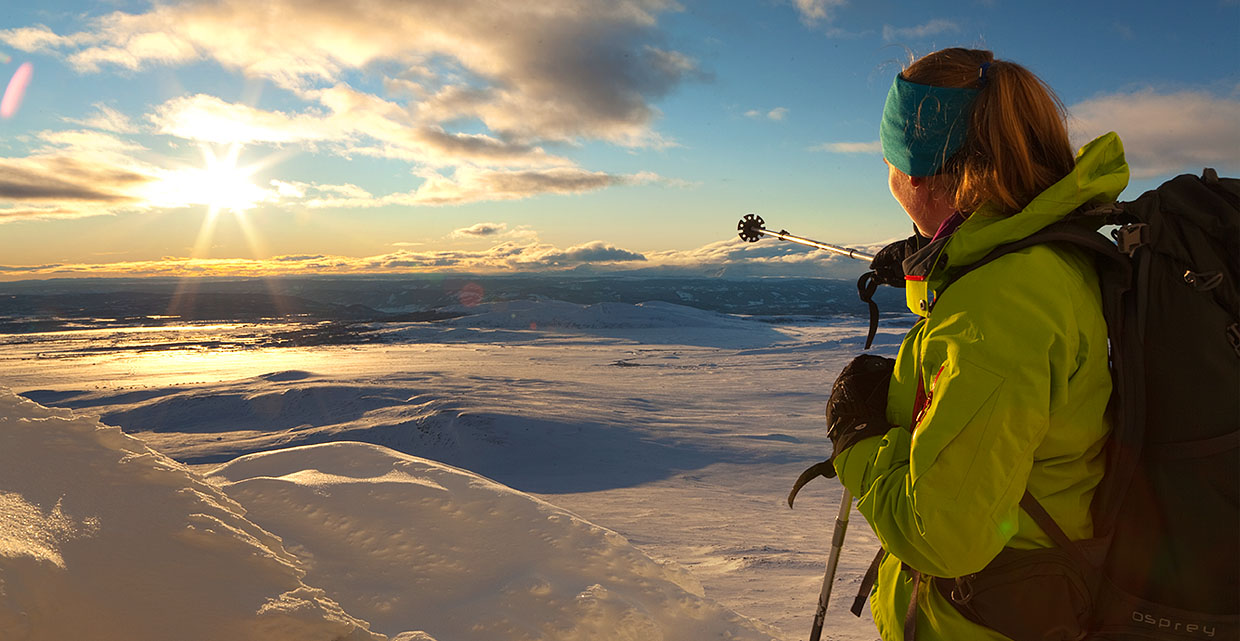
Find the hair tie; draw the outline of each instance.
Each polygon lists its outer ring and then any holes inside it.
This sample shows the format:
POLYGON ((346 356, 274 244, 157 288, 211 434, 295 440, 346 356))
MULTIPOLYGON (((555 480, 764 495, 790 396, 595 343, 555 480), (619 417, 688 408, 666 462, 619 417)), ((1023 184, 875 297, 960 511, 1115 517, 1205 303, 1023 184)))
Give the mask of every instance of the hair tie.
POLYGON ((984 86, 988 83, 988 71, 991 65, 991 62, 985 62, 981 64, 978 77, 981 85, 984 86))

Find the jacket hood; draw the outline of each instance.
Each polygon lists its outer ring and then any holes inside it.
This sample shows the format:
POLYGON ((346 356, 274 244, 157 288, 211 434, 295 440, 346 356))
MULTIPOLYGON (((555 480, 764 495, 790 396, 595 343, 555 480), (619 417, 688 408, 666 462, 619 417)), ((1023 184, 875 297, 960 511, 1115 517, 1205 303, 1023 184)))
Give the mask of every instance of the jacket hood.
POLYGON ((1128 184, 1129 169, 1124 157, 1123 145, 1117 134, 1110 132, 1088 143, 1077 153, 1074 170, 1033 199, 1023 210, 1009 216, 1002 215, 989 203, 972 213, 953 234, 930 244, 908 258, 904 263, 907 302, 911 311, 925 317, 933 303, 938 287, 951 267, 973 264, 999 246, 1020 240, 1064 218, 1070 213, 1086 205, 1114 202, 1128 184))
POLYGON ((1062 219, 1069 213, 1087 204, 1103 204, 1115 201, 1128 183, 1129 171, 1121 141, 1116 133, 1110 132, 1085 145, 1078 153, 1073 171, 1032 200, 1023 210, 1010 216, 998 215, 991 204, 984 205, 971 215, 951 237, 945 248, 949 257, 947 265, 967 265, 979 260, 995 247, 1022 239, 1062 219))

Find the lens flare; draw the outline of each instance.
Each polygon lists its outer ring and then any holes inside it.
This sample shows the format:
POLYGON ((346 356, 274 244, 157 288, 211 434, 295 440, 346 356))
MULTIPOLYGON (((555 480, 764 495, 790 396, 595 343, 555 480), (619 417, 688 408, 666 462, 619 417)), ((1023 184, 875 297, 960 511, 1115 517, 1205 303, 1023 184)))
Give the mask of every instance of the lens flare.
POLYGON ((458 299, 462 305, 469 307, 473 307, 481 304, 484 296, 484 290, 482 286, 474 282, 468 282, 458 293, 458 299))
POLYGON ((10 80, 2 99, 0 99, 0 117, 11 118, 19 109, 27 87, 32 76, 32 65, 29 61, 20 66, 10 80))

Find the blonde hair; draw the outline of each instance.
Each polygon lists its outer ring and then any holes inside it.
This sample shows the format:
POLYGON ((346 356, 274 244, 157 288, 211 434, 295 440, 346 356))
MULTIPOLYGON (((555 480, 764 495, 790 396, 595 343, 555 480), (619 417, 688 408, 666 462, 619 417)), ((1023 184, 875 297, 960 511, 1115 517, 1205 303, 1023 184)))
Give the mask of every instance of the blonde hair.
POLYGON ((974 88, 979 90, 972 112, 969 130, 963 145, 946 163, 935 179, 936 188, 962 212, 973 212, 986 202, 991 202, 1002 214, 1012 214, 1021 210, 1037 195, 1069 173, 1074 166, 1074 156, 1066 127, 1066 112, 1061 101, 1043 81, 1019 64, 995 59, 991 51, 957 48, 948 48, 929 54, 915 61, 902 72, 909 82, 943 87, 974 88))

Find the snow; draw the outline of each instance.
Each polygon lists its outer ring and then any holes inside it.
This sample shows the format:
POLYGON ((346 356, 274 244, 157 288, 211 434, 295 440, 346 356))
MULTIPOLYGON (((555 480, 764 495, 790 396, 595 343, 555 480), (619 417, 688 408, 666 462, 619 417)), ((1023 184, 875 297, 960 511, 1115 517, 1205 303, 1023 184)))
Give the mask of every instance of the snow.
POLYGON ((277 537, 244 518, 244 509, 200 476, 117 429, 64 410, 51 410, 3 390, 0 394, 0 638, 41 640, 248 639, 323 641, 377 639, 363 622, 347 614, 320 589, 305 585, 302 562, 286 550, 277 537))
POLYGON ((655 562, 616 533, 587 522, 569 512, 469 472, 377 446, 357 443, 330 443, 245 456, 212 472, 211 477, 226 481, 222 488, 248 509, 258 523, 281 534, 286 544, 309 565, 308 583, 326 586, 348 611, 369 621, 376 630, 395 631, 425 624, 438 638, 466 640, 517 639, 772 639, 762 626, 702 597, 702 586, 684 568, 655 562))
POLYGON ((694 308, 657 301, 634 304, 606 302, 584 305, 552 300, 519 300, 456 309, 474 313, 449 323, 458 326, 518 329, 531 328, 586 329, 593 330, 619 328, 635 329, 678 328, 753 330, 751 324, 736 316, 700 310, 694 308))
MULTIPOLYGON (((262 331, 250 325, 172 332, 161 350, 148 333, 99 330, 42 335, 0 344, 0 383, 53 409, 5 392, 0 395, 0 639, 380 639, 462 641, 473 639, 803 639, 809 630, 840 492, 838 483, 821 480, 804 489, 793 512, 783 501, 795 475, 829 453, 820 410, 834 374, 861 349, 865 327, 859 321, 770 324, 663 303, 578 305, 543 300, 476 306, 469 317, 440 322, 375 326, 388 343, 303 348, 203 349, 262 331)), ((877 541, 855 511, 823 638, 849 641, 876 638, 872 622, 846 612, 877 541)), ((878 352, 892 354, 902 330, 888 327, 879 336, 878 352)))

